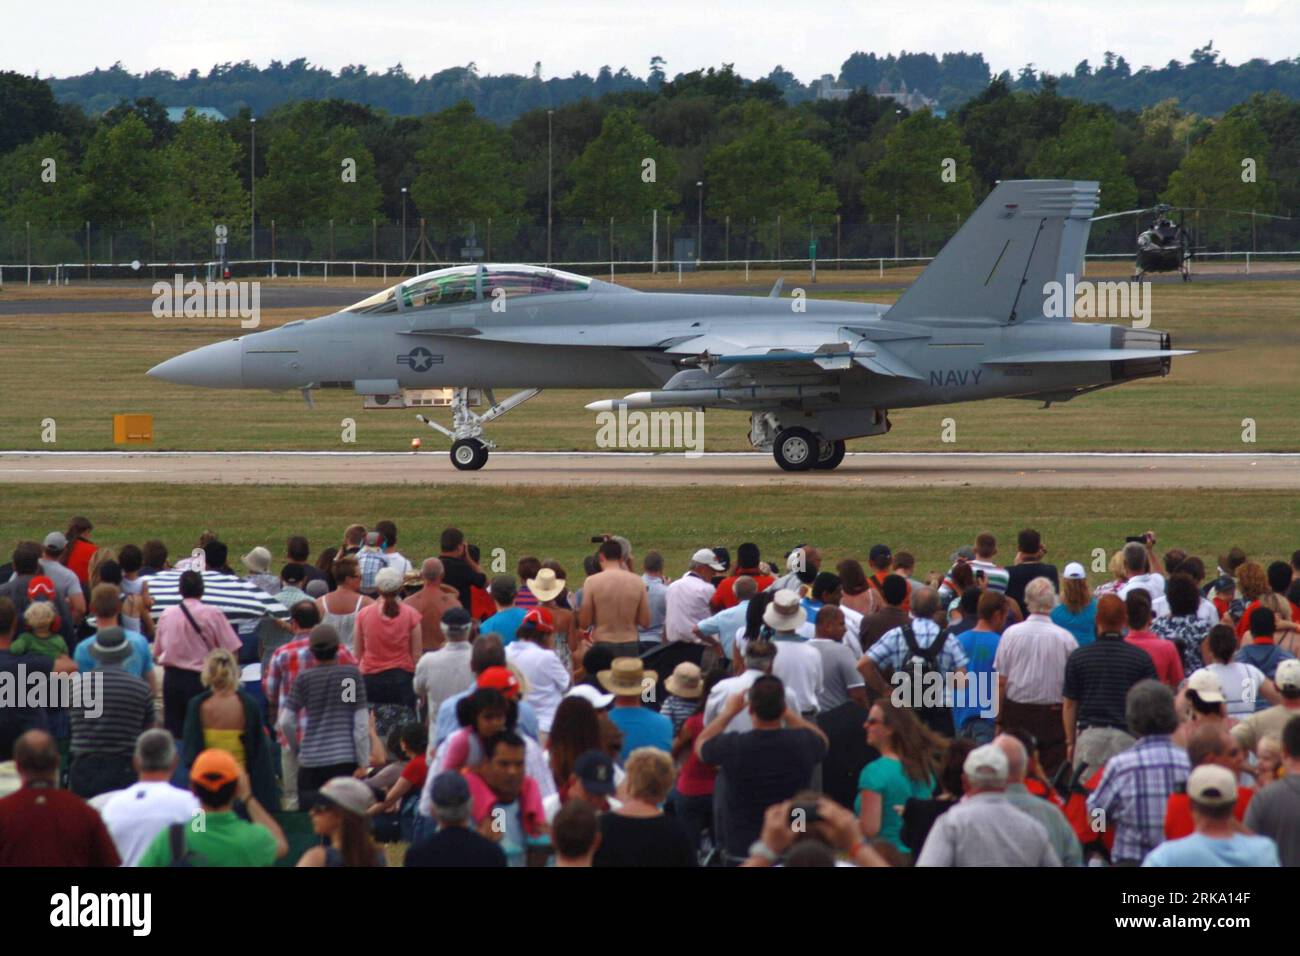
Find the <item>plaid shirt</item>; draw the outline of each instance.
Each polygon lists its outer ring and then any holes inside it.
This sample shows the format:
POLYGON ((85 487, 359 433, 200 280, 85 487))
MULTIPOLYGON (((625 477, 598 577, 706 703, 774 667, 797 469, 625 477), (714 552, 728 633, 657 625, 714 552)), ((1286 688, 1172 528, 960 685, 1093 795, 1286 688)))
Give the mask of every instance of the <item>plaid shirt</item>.
MULTIPOLYGON (((883 672, 889 669, 898 670, 903 669, 910 654, 901 627, 897 627, 885 633, 867 649, 866 656, 883 672)), ((936 668, 949 673, 969 666, 968 656, 958 640, 950 635, 946 635, 945 643, 936 660, 936 668)), ((911 618, 909 622, 912 628, 918 648, 922 650, 929 648, 940 632, 939 626, 931 620, 911 618)))
POLYGON ((375 578, 378 572, 390 566, 384 553, 377 550, 362 549, 353 556, 357 561, 362 580, 360 589, 364 592, 372 592, 376 589, 375 578))
POLYGON ((1169 735, 1152 735, 1141 738, 1132 748, 1111 758, 1107 763, 1097 789, 1087 799, 1089 811, 1101 810, 1104 814, 1103 824, 1114 830, 1115 838, 1111 856, 1114 861, 1140 861, 1164 840, 1164 822, 1168 799, 1178 786, 1185 784, 1191 768, 1186 752, 1174 744, 1169 735))
MULTIPOLYGON (((309 648, 309 635, 304 635, 279 648, 272 656, 262 679, 263 693, 266 699, 276 701, 277 717, 284 709, 289 692, 295 679, 302 671, 314 668, 318 663, 309 648)), ((337 661, 342 664, 358 664, 355 655, 345 646, 339 645, 337 661)), ((298 715, 297 723, 299 740, 301 740, 306 728, 307 718, 305 712, 298 715)), ((282 747, 288 747, 288 741, 283 732, 277 729, 278 740, 282 747)))

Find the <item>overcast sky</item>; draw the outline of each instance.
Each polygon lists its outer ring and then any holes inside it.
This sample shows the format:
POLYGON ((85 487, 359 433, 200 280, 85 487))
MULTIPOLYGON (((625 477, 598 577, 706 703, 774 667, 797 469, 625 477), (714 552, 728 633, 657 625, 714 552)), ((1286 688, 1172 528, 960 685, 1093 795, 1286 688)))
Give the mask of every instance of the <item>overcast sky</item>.
POLYGON ((414 76, 473 62, 485 73, 528 73, 540 59, 545 77, 595 71, 605 64, 645 76, 651 56, 664 56, 669 74, 730 61, 748 77, 763 76, 779 63, 805 82, 838 68, 852 51, 982 52, 995 72, 1033 63, 1052 72, 1069 71, 1084 57, 1097 64, 1107 48, 1125 56, 1135 69, 1145 64, 1160 67, 1210 40, 1230 64, 1257 57, 1275 60, 1300 56, 1300 0, 1092 0, 1086 4, 1047 0, 960 0, 857 0, 656 0, 652 3, 532 0, 225 0, 200 4, 175 0, 61 0, 52 7, 34 3, 6 5, 0 39, 0 69, 65 77, 119 61, 132 72, 160 68, 182 73, 227 61, 250 60, 259 65, 301 57, 334 70, 351 63, 380 71, 399 62, 414 76))

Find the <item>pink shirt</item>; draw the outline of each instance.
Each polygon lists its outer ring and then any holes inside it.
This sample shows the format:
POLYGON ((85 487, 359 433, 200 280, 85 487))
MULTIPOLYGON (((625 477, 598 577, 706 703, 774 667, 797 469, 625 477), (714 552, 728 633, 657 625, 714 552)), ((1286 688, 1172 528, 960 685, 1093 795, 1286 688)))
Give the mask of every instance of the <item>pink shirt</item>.
POLYGON ((383 615, 383 600, 362 608, 357 614, 354 647, 362 674, 373 674, 396 668, 414 672, 416 655, 421 647, 421 635, 422 613, 404 604, 399 604, 397 616, 387 617, 383 615), (411 634, 414 628, 415 634, 414 641, 411 634))
POLYGON ((163 666, 201 672, 204 660, 210 651, 219 647, 238 653, 242 643, 224 614, 217 608, 194 598, 186 598, 178 605, 164 611, 157 624, 154 648, 156 661, 163 666), (198 626, 198 632, 186 616, 183 605, 198 626))
POLYGON ((1125 638, 1127 642, 1144 650, 1152 657, 1160 681, 1175 691, 1184 679, 1184 670, 1181 657, 1174 643, 1148 631, 1129 631, 1125 638))

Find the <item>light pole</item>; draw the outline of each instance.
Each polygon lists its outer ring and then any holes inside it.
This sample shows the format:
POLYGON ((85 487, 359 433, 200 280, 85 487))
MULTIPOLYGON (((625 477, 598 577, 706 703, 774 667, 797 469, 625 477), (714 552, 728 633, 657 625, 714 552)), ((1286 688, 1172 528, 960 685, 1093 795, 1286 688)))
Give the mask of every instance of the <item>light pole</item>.
POLYGON ((251 140, 250 147, 250 259, 255 259, 255 131, 256 117, 250 117, 250 136, 251 140))
POLYGON ((697 243, 696 247, 697 259, 697 269, 702 259, 702 193, 703 181, 697 181, 698 212, 697 227, 697 243))
POLYGON ((402 201, 402 222, 401 255, 404 263, 407 256, 406 250, 407 228, 407 196, 408 190, 406 186, 401 187, 402 201))
POLYGON ((549 267, 552 257, 552 232, 553 228, 552 207, 553 140, 553 109, 547 109, 548 125, 547 179, 547 238, 546 261, 549 267))

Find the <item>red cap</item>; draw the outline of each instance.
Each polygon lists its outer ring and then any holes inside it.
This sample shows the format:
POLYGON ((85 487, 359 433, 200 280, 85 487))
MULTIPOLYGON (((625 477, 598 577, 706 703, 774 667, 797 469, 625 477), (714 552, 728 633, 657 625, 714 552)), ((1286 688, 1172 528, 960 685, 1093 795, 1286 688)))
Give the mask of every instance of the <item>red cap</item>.
POLYGON ((29 600, 54 600, 56 594, 55 585, 50 577, 42 575, 37 575, 32 578, 28 585, 27 596, 29 600))
POLYGON ((521 623, 521 627, 530 626, 536 631, 542 633, 550 633, 554 630, 553 623, 553 617, 549 609, 542 607, 535 607, 526 613, 521 623))
POLYGON ((520 697, 520 685, 518 679, 506 666, 494 666, 486 669, 479 675, 477 682, 478 688, 491 688, 499 691, 509 699, 516 700, 520 697))

